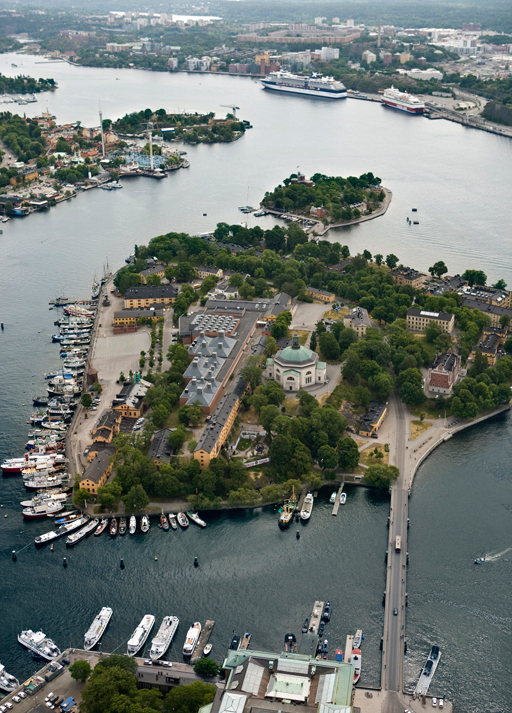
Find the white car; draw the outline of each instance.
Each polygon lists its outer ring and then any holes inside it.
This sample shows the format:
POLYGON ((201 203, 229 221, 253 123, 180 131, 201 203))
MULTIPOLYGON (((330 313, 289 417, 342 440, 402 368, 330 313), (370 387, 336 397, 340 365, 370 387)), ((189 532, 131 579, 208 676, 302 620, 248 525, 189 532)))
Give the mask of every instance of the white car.
POLYGON ((437 699, 438 698, 434 697, 432 699, 432 707, 437 707, 437 699))
POLYGON ((22 691, 18 694, 21 699, 27 698, 26 697, 27 694, 23 691, 22 691))
POLYGON ((440 697, 438 704, 440 709, 443 709, 444 707, 444 700, 441 698, 440 697))
POLYGON ((13 708, 13 704, 9 701, 8 700, 5 704, 5 706, 8 710, 12 710, 13 708))
POLYGON ((55 693, 51 692, 45 697, 45 701, 49 701, 54 695, 54 694, 55 693))
POLYGON ((14 703, 19 703, 21 699, 20 699, 19 695, 14 695, 12 699, 14 703))

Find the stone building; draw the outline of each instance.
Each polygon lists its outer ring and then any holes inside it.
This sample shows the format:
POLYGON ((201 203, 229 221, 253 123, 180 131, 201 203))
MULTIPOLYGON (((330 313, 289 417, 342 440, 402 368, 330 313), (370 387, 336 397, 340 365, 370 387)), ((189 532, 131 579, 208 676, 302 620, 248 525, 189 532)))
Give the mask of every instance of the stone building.
POLYGON ((299 335, 293 335, 292 345, 279 351, 273 359, 267 359, 265 374, 266 378, 274 380, 281 385, 284 391, 297 391, 310 388, 316 385, 323 384, 327 381, 327 370, 326 363, 320 361, 317 353, 299 344, 299 335))

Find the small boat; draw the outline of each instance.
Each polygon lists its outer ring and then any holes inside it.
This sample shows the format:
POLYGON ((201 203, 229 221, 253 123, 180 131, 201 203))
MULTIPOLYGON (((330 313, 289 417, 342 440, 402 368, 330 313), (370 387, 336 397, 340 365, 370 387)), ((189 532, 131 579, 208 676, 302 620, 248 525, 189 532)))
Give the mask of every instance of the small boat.
POLYGON ((183 648, 183 655, 186 657, 191 657, 197 644, 200 635, 202 627, 200 622, 195 622, 189 629, 187 633, 185 642, 183 648))
POLYGON ((165 531, 169 531, 169 523, 165 514, 166 513, 162 513, 160 517, 160 524, 161 528, 165 531))
POLYGON ((206 523, 200 518, 198 514, 191 511, 187 511, 187 517, 194 522, 194 523, 203 528, 206 528, 206 523))
POLYGON ((346 503, 346 499, 347 499, 346 493, 342 493, 340 499, 340 504, 343 505, 346 503))
POLYGON ((358 683, 361 675, 361 652, 359 648, 354 648, 352 652, 351 661, 354 667, 354 677, 353 681, 354 685, 358 683))
POLYGON ((361 629, 358 629, 355 634, 353 642, 353 646, 355 649, 359 649, 363 640, 363 633, 361 629))
POLYGON ((318 628, 318 636, 320 637, 323 635, 325 627, 325 623, 322 621, 321 621, 318 628))
POLYGON ((184 512, 179 512, 177 516, 177 520, 179 525, 184 529, 188 528, 189 526, 189 521, 187 517, 184 512))
POLYGON ((294 492, 294 487, 292 490, 292 496, 287 500, 285 502, 279 516, 278 520, 278 524, 281 529, 286 529, 293 520, 293 516, 297 505, 297 499, 294 492))
POLYGON ((20 685, 18 680, 14 676, 10 674, 5 670, 5 666, 0 663, 0 691, 8 694, 17 689, 20 685))
POLYGON ((306 618, 303 625, 302 629, 302 633, 306 633, 308 632, 309 624, 309 618, 306 618))
POLYGON ((106 528, 108 524, 108 518, 102 518, 94 533, 94 536, 98 536, 102 534, 106 528))
POLYGON ((325 622, 329 622, 331 617, 331 606, 329 601, 327 601, 324 606, 323 612, 322 615, 322 620, 325 622))
POLYGON ((177 522, 176 517, 174 513, 170 513, 169 515, 169 519, 170 527, 174 530, 178 529, 177 528, 177 522))
POLYGON ((211 652, 212 648, 212 644, 209 643, 205 645, 203 652, 203 656, 209 656, 209 655, 211 652))
POLYGON ((285 635, 284 639, 285 651, 288 653, 297 653, 297 649, 296 638, 294 634, 290 633, 285 635))
POLYGON ((70 533, 86 524, 89 518, 86 515, 66 522, 56 530, 45 533, 35 538, 34 542, 37 548, 53 540, 70 533))
POLYGON ((300 515, 301 520, 306 521, 310 519, 312 511, 314 504, 314 499, 312 493, 308 493, 305 497, 302 509, 300 515))
POLYGON ((129 532, 130 536, 135 534, 137 525, 136 518, 133 514, 131 517, 130 515, 129 526, 129 532))
POLYGON ((335 503, 337 495, 337 493, 336 491, 332 493, 329 500, 330 503, 333 504, 335 503))
POLYGON ((119 535, 123 536, 126 534, 127 530, 127 520, 124 516, 120 518, 119 523, 119 535))
POLYGON ((147 533, 150 528, 150 521, 148 516, 144 515, 141 519, 141 530, 143 533, 147 533))
POLYGON ((241 639, 239 635, 234 634, 230 643, 229 648, 231 650, 237 650, 241 647, 240 646, 241 639))
POLYGON ((111 520, 110 525, 110 536, 112 537, 116 537, 118 530, 118 522, 117 520, 114 516, 111 520))
POLYGON ((72 547, 83 539, 89 536, 96 528, 99 523, 99 519, 94 519, 89 522, 84 527, 79 530, 74 532, 67 537, 66 542, 66 547, 72 547))

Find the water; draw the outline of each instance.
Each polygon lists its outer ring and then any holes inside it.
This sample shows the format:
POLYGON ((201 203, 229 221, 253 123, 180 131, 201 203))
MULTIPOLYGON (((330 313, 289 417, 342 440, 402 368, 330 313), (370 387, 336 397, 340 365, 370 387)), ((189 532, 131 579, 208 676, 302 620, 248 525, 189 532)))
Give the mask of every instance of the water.
MULTIPOLYGON (((83 125, 97 125, 99 101, 106 119, 146 107, 224 113, 220 105, 236 103, 255 127, 234 144, 186 147, 192 165, 160 182, 136 179, 117 192, 91 191, 46 212, 2 225, 0 270, 0 319, 6 326, 0 337, 0 458, 22 452, 33 395, 44 392, 43 373, 59 365, 58 348, 49 341, 58 312, 48 310, 48 301, 57 295, 88 297, 94 272, 101 274, 105 259, 116 269, 137 244, 170 230, 196 232, 212 229, 218 221, 240 222, 239 205, 257 205, 262 195, 299 167, 303 172, 350 175, 373 171, 394 194, 387 216, 340 231, 333 237, 357 250, 397 254, 403 263, 424 270, 441 258, 452 273, 482 267, 492 282, 503 276, 512 286, 511 239, 509 224, 511 141, 442 121, 431 122, 353 100, 332 103, 266 93, 253 79, 84 68, 22 56, 0 55, 0 73, 55 77, 60 88, 21 108, 11 104, 0 107, 33 115, 47 108, 62 122, 81 120, 83 125), (420 226, 408 226, 405 219, 417 207, 420 226)), ((31 541, 48 523, 23 523, 18 509, 22 490, 19 478, 1 482, 0 547, 5 564, 0 590, 9 607, 0 644, 0 661, 21 679, 34 669, 30 656, 19 648, 15 636, 22 628, 41 627, 62 646, 79 645, 91 619, 104 604, 116 610, 104 640, 104 650, 120 649, 144 613, 177 614, 182 622, 176 641, 178 647, 191 620, 216 618, 213 641, 219 661, 234 629, 254 632, 254 646, 278 648, 287 630, 298 634, 315 598, 331 599, 334 619, 327 632, 332 646, 344 646, 345 635, 360 627, 368 634, 363 653, 363 682, 378 684, 388 501, 354 489, 337 519, 318 506, 298 543, 293 532, 279 533, 271 509, 246 514, 209 516, 209 529, 165 534, 154 526, 146 538, 92 538, 68 553, 69 569, 63 570, 64 543, 56 543, 55 552, 35 550, 31 541), (14 565, 9 553, 27 546, 14 565), (202 563, 198 571, 191 566, 196 554, 202 563), (119 570, 120 556, 126 560, 126 571, 119 570)), ((411 573, 409 583, 407 680, 414 680, 432 643, 444 650, 433 688, 454 697, 457 711, 510 709, 510 552, 479 568, 471 563, 478 556, 501 553, 512 544, 507 538, 512 501, 509 470, 506 466, 512 438, 510 416, 459 436, 441 447, 419 470, 411 503, 411 573)), ((250 224, 272 227, 272 218, 249 218, 250 224)))

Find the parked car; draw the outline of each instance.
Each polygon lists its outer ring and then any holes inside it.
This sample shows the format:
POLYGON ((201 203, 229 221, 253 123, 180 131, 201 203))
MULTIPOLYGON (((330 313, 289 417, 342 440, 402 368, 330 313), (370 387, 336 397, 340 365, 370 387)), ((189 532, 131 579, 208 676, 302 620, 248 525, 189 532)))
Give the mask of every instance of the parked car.
POLYGON ((144 665, 150 666, 154 665, 153 664, 152 660, 148 659, 144 660, 144 665))
POLYGON ((437 699, 438 698, 434 697, 432 699, 432 707, 437 707, 437 699))
POLYGON ((5 703, 5 707, 9 710, 12 710, 14 706, 13 705, 10 701, 8 701, 5 703))
POLYGON ((12 697, 12 701, 15 703, 19 703, 21 699, 20 699, 19 695, 15 695, 12 697))

